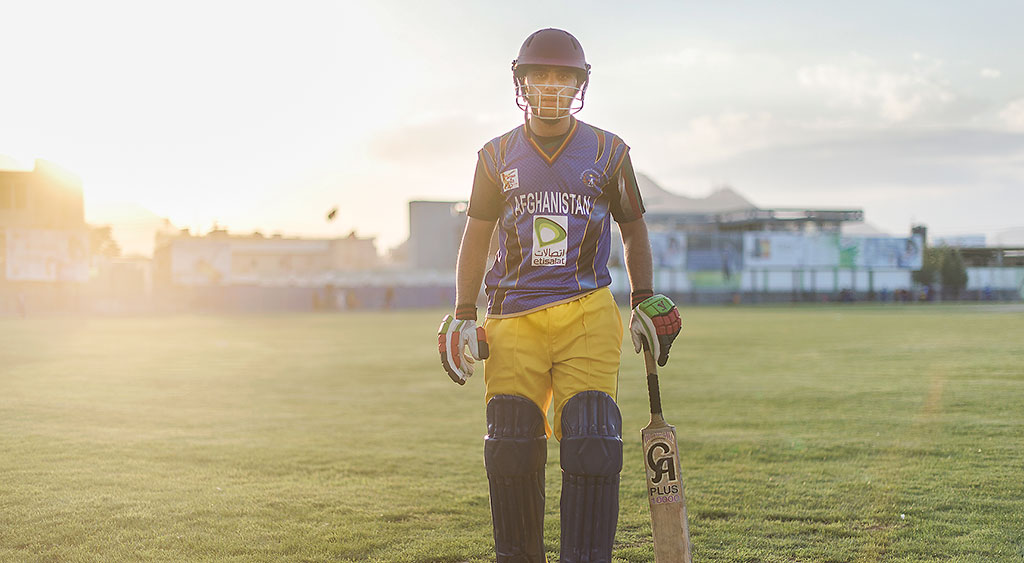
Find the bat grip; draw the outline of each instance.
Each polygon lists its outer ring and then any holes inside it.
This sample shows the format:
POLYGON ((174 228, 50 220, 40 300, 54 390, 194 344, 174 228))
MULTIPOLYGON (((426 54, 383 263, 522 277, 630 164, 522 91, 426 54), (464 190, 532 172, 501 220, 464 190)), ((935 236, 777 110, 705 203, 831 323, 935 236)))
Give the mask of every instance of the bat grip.
POLYGON ((662 410, 658 378, 657 373, 649 374, 647 377, 651 414, 662 415, 662 410))
POLYGON ((651 353, 645 347, 644 352, 647 373, 647 382, 649 394, 650 409, 652 415, 662 415, 662 409, 659 384, 658 379, 657 365, 651 353))

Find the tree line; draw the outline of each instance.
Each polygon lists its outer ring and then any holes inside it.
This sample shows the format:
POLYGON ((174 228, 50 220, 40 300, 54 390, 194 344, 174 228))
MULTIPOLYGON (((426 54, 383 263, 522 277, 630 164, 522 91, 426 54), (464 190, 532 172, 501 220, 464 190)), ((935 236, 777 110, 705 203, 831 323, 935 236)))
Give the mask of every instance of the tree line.
POLYGON ((922 268, 913 272, 913 282, 934 288, 937 286, 941 287, 943 298, 957 298, 962 290, 966 288, 968 277, 965 264, 958 248, 943 245, 938 247, 929 247, 924 250, 922 268))

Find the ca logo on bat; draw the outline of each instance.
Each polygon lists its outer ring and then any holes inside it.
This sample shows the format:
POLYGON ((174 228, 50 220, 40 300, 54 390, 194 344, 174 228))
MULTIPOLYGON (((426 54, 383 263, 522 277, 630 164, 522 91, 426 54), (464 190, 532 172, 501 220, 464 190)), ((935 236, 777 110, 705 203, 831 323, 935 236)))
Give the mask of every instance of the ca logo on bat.
POLYGON ((667 443, 658 441, 651 444, 647 451, 647 459, 648 467, 654 472, 652 484, 660 484, 663 478, 667 476, 667 481, 671 482, 677 480, 677 475, 671 448, 667 443))

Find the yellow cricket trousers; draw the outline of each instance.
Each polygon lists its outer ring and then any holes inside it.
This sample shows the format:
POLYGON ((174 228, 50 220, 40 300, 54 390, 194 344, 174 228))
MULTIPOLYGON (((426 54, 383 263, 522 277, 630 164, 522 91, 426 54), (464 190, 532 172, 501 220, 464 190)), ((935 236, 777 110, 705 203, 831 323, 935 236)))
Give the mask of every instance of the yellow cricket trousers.
POLYGON ((554 425, 545 420, 547 435, 561 439, 561 412, 566 402, 577 393, 590 390, 603 391, 615 399, 623 333, 622 319, 609 289, 605 287, 573 300, 520 316, 507 318, 487 318, 485 325, 491 355, 485 362, 485 402, 500 394, 516 395, 530 399, 545 413, 554 400, 554 425))

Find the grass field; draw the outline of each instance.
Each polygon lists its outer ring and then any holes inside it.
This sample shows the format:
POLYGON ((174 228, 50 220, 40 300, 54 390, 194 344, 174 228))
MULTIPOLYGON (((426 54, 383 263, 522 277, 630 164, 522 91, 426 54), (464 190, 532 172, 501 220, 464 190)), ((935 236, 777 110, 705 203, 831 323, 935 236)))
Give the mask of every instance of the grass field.
MULTIPOLYGON (((461 389, 447 380, 436 357, 436 330, 442 311, 418 313, 89 319, 0 319, 0 561, 239 561, 479 562, 492 560, 487 488, 482 459, 484 417, 480 376, 461 389)), ((835 307, 699 308, 684 311, 685 330, 661 379, 667 417, 679 430, 696 562, 1022 561, 1024 553, 1024 313, 1019 307, 923 306, 835 307)), ((630 352, 624 355, 619 396, 625 424, 625 454, 615 561, 653 562, 638 432, 648 419, 642 361, 630 352)), ((546 543, 551 561, 557 561, 559 465, 557 444, 549 443, 546 543)))

